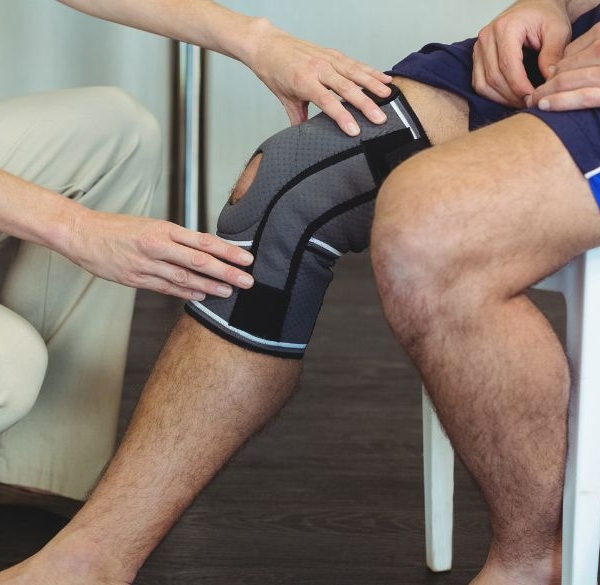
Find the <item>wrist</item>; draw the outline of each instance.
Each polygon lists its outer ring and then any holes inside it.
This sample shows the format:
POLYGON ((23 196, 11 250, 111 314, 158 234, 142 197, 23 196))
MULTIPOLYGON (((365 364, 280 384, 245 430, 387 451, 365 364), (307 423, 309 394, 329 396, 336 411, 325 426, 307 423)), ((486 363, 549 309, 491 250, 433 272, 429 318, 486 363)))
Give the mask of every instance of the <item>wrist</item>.
POLYGON ((260 55, 266 39, 272 35, 280 32, 266 17, 255 17, 248 23, 247 34, 243 36, 240 50, 239 59, 247 66, 256 73, 260 66, 260 55))
POLYGON ((84 232, 83 225, 85 222, 85 218, 91 211, 83 206, 62 196, 57 196, 51 207, 48 211, 48 216, 47 221, 43 222, 43 227, 40 235, 41 241, 40 243, 68 258, 74 261, 76 254, 76 248, 77 234, 84 232))

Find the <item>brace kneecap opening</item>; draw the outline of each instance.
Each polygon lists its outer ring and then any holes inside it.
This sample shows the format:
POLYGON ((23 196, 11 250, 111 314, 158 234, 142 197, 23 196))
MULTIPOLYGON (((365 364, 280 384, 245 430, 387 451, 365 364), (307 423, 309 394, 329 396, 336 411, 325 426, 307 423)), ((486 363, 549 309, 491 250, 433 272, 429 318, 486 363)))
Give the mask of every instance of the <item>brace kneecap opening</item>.
POLYGON ((360 252, 368 246, 375 197, 382 182, 395 167, 411 155, 429 146, 429 142, 418 119, 398 89, 392 85, 392 95, 385 100, 377 99, 388 117, 387 122, 380 126, 373 125, 356 109, 346 104, 361 126, 361 135, 351 138, 342 133, 333 121, 322 113, 303 124, 280 132, 261 145, 246 168, 252 170, 257 166, 256 175, 244 193, 244 182, 235 203, 226 204, 219 218, 217 234, 224 239, 250 250, 255 255, 255 262, 248 270, 255 278, 255 285, 250 290, 236 290, 229 299, 212 298, 187 303, 186 311, 214 332, 235 343, 252 350, 282 357, 301 359, 309 341, 326 290, 332 278, 331 269, 339 257, 349 251, 360 252))
POLYGON ((235 205, 246 195, 251 185, 255 179, 262 159, 262 153, 259 152, 255 153, 246 166, 236 184, 232 190, 229 200, 229 205, 235 205))

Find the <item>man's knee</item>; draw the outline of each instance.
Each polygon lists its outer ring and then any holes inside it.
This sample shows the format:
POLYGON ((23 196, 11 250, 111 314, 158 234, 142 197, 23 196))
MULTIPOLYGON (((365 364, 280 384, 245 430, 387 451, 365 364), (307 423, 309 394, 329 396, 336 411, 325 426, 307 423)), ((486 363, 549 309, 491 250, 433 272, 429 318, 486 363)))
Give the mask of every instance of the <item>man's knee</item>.
POLYGON ((363 120, 363 134, 355 139, 345 136, 326 115, 318 115, 303 125, 285 130, 268 140, 259 148, 241 177, 219 219, 218 236, 250 249, 256 259, 251 269, 256 284, 248 291, 237 291, 228 299, 188 303, 187 310, 206 325, 227 338, 251 349, 285 357, 302 357, 331 277, 331 270, 338 257, 349 251, 362 251, 368 244, 374 202, 380 183, 395 166, 417 151, 430 145, 413 113, 397 90, 386 105, 388 120, 383 126, 373 126, 363 120))
MULTIPOLYGON (((444 323, 456 324, 472 317, 489 302, 501 302, 515 294, 505 276, 505 263, 480 243, 486 228, 481 219, 474 215, 469 197, 463 198, 452 190, 462 172, 455 160, 447 157, 442 146, 419 154, 394 172, 383 185, 377 203, 371 242, 373 266, 384 308, 398 335, 408 343, 418 334, 433 326, 442 328, 444 323)), ((477 184, 462 186, 477 193, 477 184)))
POLYGON ((292 128, 279 134, 271 145, 267 145, 253 156, 237 183, 219 219, 218 235, 251 251, 256 259, 251 269, 256 284, 250 291, 237 291, 227 300, 208 299, 204 302, 188 304, 190 311, 212 330, 249 349, 281 357, 302 357, 320 308, 325 291, 332 278, 331 269, 339 257, 350 250, 361 252, 368 244, 373 205, 376 192, 368 166, 365 161, 353 160, 359 152, 336 158, 337 151, 312 158, 310 144, 303 142, 302 129, 292 128), (298 167, 294 151, 306 148, 308 163, 298 167))
POLYGON ((435 160, 426 152, 415 157, 394 172, 383 185, 378 198, 371 241, 371 251, 374 270, 384 305, 406 312, 432 314, 441 301, 459 289, 468 266, 469 249, 468 240, 463 239, 462 235, 447 228, 447 214, 453 212, 435 195, 438 188, 451 169, 445 171, 439 160, 435 160))
POLYGON ((0 322, 2 330, 5 334, 0 351, 0 431, 5 430, 23 418, 31 409, 35 403, 45 375, 48 357, 46 346, 41 337, 34 327, 18 315, 0 305, 0 322))

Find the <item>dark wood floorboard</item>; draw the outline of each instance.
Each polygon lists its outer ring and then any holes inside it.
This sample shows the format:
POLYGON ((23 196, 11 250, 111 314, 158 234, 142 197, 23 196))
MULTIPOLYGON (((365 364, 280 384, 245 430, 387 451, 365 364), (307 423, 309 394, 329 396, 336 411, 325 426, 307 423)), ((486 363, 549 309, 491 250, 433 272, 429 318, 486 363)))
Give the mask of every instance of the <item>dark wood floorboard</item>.
MULTIPOLYGON (((273 423, 242 450, 197 501, 142 568, 136 583, 148 585, 226 584, 365 585, 444 585, 465 584, 475 575, 485 557, 489 534, 485 510, 479 493, 461 466, 457 465, 455 507, 454 570, 438 576, 426 571, 424 556, 420 382, 411 365, 397 347, 383 319, 373 284, 366 255, 344 258, 340 263, 305 361, 305 370, 299 392, 273 423)), ((180 302, 142 291, 138 298, 127 370, 121 429, 130 415, 137 396, 169 329, 182 312, 180 302)), ((6 566, 36 551, 63 524, 60 519, 48 513, 14 508, 0 508, 3 527, 0 546, 0 566, 6 566)), ((564 307, 558 296, 536 292, 536 298, 558 329, 564 332, 564 307)))

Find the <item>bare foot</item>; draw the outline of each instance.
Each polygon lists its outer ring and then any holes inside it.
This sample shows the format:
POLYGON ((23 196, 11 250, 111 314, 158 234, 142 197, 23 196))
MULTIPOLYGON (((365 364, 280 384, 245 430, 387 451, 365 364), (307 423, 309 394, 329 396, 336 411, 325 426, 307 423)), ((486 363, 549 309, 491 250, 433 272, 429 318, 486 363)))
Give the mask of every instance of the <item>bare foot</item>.
POLYGON ((511 559, 510 563, 502 562, 494 558, 491 552, 486 563, 471 585, 561 585, 561 566, 562 554, 560 543, 556 544, 556 550, 550 553, 545 557, 536 561, 515 559, 511 559))
POLYGON ((36 554, 28 559, 0 573, 0 585, 130 585, 133 581, 134 575, 127 577, 121 575, 122 571, 117 570, 111 564, 111 560, 100 558, 92 545, 86 550, 86 545, 81 541, 74 545, 68 542, 70 538, 63 538, 60 533, 55 538, 36 554))

